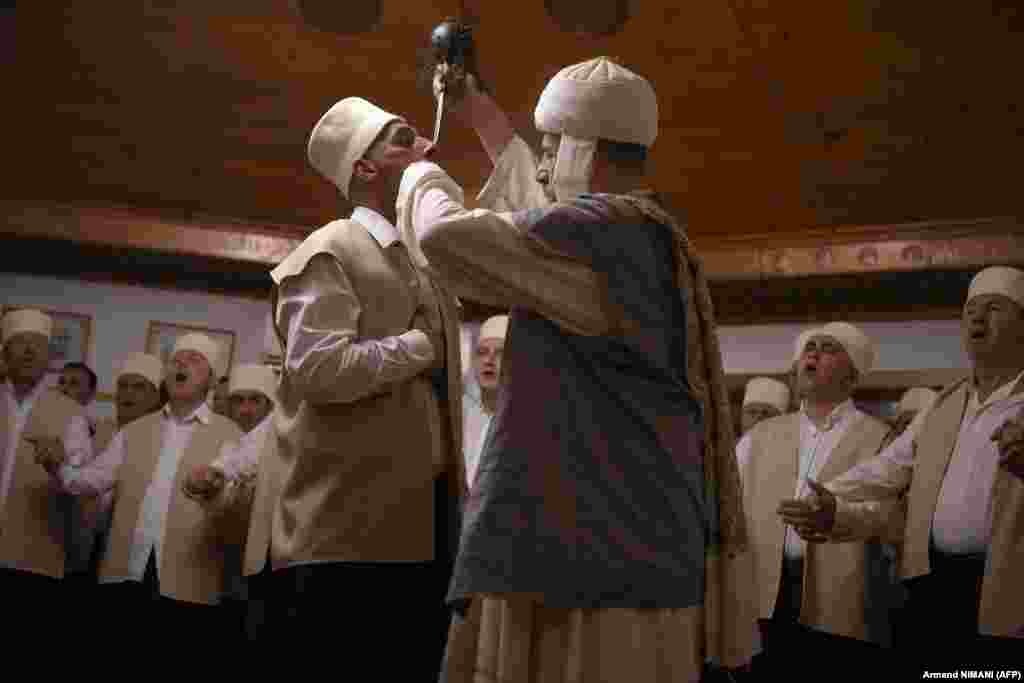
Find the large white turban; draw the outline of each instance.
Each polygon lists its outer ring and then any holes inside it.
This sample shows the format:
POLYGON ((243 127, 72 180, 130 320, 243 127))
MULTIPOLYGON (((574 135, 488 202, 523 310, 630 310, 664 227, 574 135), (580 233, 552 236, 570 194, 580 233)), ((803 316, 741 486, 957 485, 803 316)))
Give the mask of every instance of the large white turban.
POLYGON ((5 343, 14 335, 28 332, 41 334, 49 340, 53 330, 53 322, 51 317, 37 310, 31 309, 20 309, 11 311, 4 315, 0 327, 2 331, 2 342, 5 343))
POLYGON ((277 375, 271 367, 260 364, 243 364, 235 367, 231 372, 229 386, 229 395, 241 391, 252 391, 261 393, 271 400, 275 400, 279 381, 277 375))
POLYGON ((506 338, 509 321, 508 315, 499 315, 487 319, 482 325, 480 330, 479 339, 498 338, 502 339, 506 338))
POLYGON ((197 352, 203 355, 211 367, 214 374, 214 381, 225 373, 222 365, 224 361, 217 346, 207 335, 199 333, 188 333, 178 338, 174 347, 171 358, 180 351, 189 350, 197 352))
POLYGON ((559 201, 565 201, 589 190, 596 144, 599 139, 650 146, 656 138, 658 129, 658 107, 654 90, 647 80, 603 56, 564 68, 549 81, 541 95, 535 110, 535 125, 539 132, 562 136, 552 174, 551 182, 559 201))
POLYGON ((876 351, 874 342, 856 326, 843 322, 832 322, 814 332, 814 336, 823 335, 832 337, 842 345, 861 377, 867 374, 873 368, 876 356, 876 351))
POLYGON ((354 162, 363 157, 383 129, 390 123, 401 119, 362 98, 350 97, 336 103, 322 116, 312 130, 307 147, 307 156, 311 165, 326 178, 336 185, 343 196, 348 199, 354 162))
POLYGON ((982 270, 972 279, 967 296, 968 302, 976 296, 987 294, 997 294, 1005 296, 1016 302, 1020 306, 1024 307, 1024 271, 1009 267, 994 266, 982 270))
POLYGON ((163 377, 164 369, 163 364, 157 356, 144 353, 132 353, 123 362, 117 374, 115 381, 123 376, 132 374, 141 376, 151 382, 155 387, 159 387, 163 377))
POLYGON ((933 404, 937 397, 937 393, 929 388, 921 387, 914 387, 905 392, 899 403, 899 411, 904 412, 908 411, 919 412, 928 409, 933 404))
POLYGON ((788 411, 790 400, 790 391, 788 386, 782 382, 771 378, 755 378, 748 381, 743 402, 743 406, 755 403, 767 404, 777 408, 782 414, 788 411))

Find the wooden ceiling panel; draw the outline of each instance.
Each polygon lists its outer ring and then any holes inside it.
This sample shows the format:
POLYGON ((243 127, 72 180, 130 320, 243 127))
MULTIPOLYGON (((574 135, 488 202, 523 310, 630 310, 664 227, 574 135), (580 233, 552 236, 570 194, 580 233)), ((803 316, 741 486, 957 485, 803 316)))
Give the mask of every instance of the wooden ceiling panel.
MULTIPOLYGON (((1019 8, 1001 1, 946 4, 852 0, 836 3, 754 0, 632 3, 633 13, 616 35, 597 37, 563 32, 538 0, 515 3, 465 2, 481 19, 476 33, 484 76, 524 137, 535 143, 531 111, 547 80, 562 66, 601 54, 612 56, 651 79, 659 95, 661 131, 652 153, 655 185, 688 215, 695 235, 784 234, 812 226, 1024 214, 1016 171, 1024 152, 1024 95, 1009 76, 1024 59, 1019 8)), ((20 104, 2 113, 9 130, 19 130, 9 150, 17 168, 9 186, 9 196, 199 211, 261 222, 307 226, 328 220, 345 210, 334 191, 307 168, 305 138, 320 114, 341 96, 362 95, 430 130, 434 103, 417 85, 417 69, 431 28, 461 3, 432 0, 414 3, 382 0, 379 25, 368 33, 345 35, 312 27, 291 0, 143 0, 109 0, 101 13, 92 2, 72 0, 64 3, 18 3, 16 14, 0 14, 1 35, 15 34, 16 50, 0 63, 2 81, 20 104)), ((442 161, 469 193, 478 190, 490 166, 474 135, 450 117, 442 132, 442 161)))

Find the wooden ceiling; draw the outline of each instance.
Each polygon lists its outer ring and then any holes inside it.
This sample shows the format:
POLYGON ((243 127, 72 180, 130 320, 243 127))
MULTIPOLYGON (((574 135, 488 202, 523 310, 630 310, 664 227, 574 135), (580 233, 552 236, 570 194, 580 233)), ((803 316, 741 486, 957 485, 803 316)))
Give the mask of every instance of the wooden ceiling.
MULTIPOLYGON (((688 218, 699 244, 744 234, 781 235, 822 226, 1024 215, 1019 168, 1024 155, 1024 91, 1019 86, 1019 65, 1024 63, 1024 12, 1011 0, 940 3, 917 0, 842 0, 817 4, 794 0, 657 0, 626 2, 523 0, 468 3, 481 22, 476 32, 483 73, 525 137, 532 139, 532 109, 545 81, 562 66, 605 53, 651 79, 660 98, 661 130, 653 151, 656 184, 688 218), (601 37, 564 30, 577 5, 594 13, 605 6, 630 15, 615 34, 601 37)), ((417 59, 435 23, 459 9, 455 0, 378 0, 340 14, 351 3, 277 0, 132 0, 23 2, 0 12, 7 166, 5 195, 16 200, 136 207, 157 214, 222 216, 295 237, 342 212, 334 190, 309 169, 304 157, 307 132, 327 106, 343 96, 362 95, 430 130, 433 100, 417 86, 417 59), (328 27, 339 28, 375 21, 374 28, 352 36, 311 27, 306 17, 328 27)), ((473 134, 449 121, 441 134, 448 168, 470 193, 478 189, 490 167, 473 134)))

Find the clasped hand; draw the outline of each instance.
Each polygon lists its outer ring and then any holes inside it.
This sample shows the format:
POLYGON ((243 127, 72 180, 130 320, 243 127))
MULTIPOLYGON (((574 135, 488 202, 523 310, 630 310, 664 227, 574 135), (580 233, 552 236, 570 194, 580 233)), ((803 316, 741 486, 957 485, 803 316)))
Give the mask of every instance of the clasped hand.
POLYGON ((222 471, 209 465, 201 465, 192 469, 183 481, 182 490, 187 497, 200 502, 207 502, 215 498, 223 489, 226 483, 226 477, 222 471))
POLYGON ((820 543, 828 541, 835 522, 836 506, 835 496, 818 482, 808 479, 807 481, 814 495, 806 498, 783 500, 776 510, 785 524, 792 527, 802 539, 808 542, 820 543))
POLYGON ((998 465, 1020 479, 1024 480, 1024 411, 1015 417, 1008 420, 993 433, 991 439, 997 446, 999 453, 998 465))

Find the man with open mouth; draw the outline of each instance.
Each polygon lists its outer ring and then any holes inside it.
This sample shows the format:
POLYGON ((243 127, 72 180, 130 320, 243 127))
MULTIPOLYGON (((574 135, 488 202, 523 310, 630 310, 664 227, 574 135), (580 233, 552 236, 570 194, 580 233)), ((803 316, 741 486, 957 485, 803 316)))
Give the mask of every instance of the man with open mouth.
POLYGON ((784 675, 799 652, 813 649, 824 657, 854 661, 864 667, 879 667, 883 653, 876 643, 889 640, 886 613, 878 621, 870 608, 888 595, 886 581, 870 582, 870 576, 885 577, 884 557, 878 544, 852 543, 834 547, 809 546, 794 530, 786 528, 775 512, 780 499, 807 491, 806 479, 839 474, 879 453, 891 428, 887 424, 857 409, 852 398, 854 389, 875 363, 876 345, 861 329, 848 323, 836 322, 800 334, 794 352, 794 385, 801 404, 798 411, 761 422, 742 438, 736 449, 744 487, 745 505, 756 555, 759 604, 764 651, 757 664, 762 673, 784 675), (857 590, 834 591, 836 586, 858 586, 857 590))
MULTIPOLYGON (((162 410, 137 419, 120 430, 103 453, 82 468, 54 459, 42 462, 66 491, 74 495, 99 496, 115 488, 112 525, 108 545, 100 567, 100 581, 106 594, 105 605, 115 623, 144 625, 125 634, 132 642, 162 642, 185 634, 198 639, 219 637, 224 633, 215 606, 221 597, 224 579, 224 551, 221 537, 199 507, 190 501, 182 486, 189 472, 218 458, 225 446, 238 441, 242 433, 229 419, 213 414, 207 401, 221 365, 219 349, 208 336, 188 333, 178 339, 164 372, 170 400, 162 410)), ((215 487, 215 481, 198 482, 197 488, 215 487)))
POLYGON ((0 321, 3 363, 6 367, 6 380, 0 382, 0 594, 3 598, 4 645, 8 652, 18 652, 22 645, 38 646, 38 633, 46 631, 48 620, 66 604, 65 561, 65 509, 53 494, 47 476, 35 463, 44 458, 59 457, 73 463, 87 462, 92 456, 91 440, 84 412, 80 405, 60 392, 46 390, 44 379, 50 362, 48 343, 53 330, 53 320, 38 310, 23 309, 9 312, 0 321))
POLYGON ((961 317, 964 344, 972 366, 970 375, 942 390, 929 409, 922 410, 904 433, 875 458, 822 485, 812 481, 813 498, 784 501, 779 508, 784 520, 806 539, 821 542, 870 537, 892 522, 883 503, 904 495, 908 501, 902 544, 901 575, 909 595, 904 615, 909 623, 901 639, 913 673, 943 665, 957 667, 1019 665, 1024 635, 1024 594, 1019 585, 1024 572, 1024 548, 1020 536, 1024 518, 1024 436, 1021 429, 1024 393, 1024 270, 998 266, 981 270, 970 283, 961 317))

